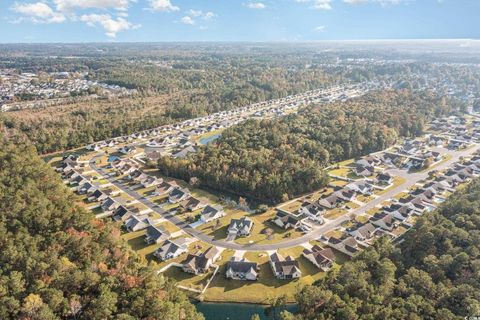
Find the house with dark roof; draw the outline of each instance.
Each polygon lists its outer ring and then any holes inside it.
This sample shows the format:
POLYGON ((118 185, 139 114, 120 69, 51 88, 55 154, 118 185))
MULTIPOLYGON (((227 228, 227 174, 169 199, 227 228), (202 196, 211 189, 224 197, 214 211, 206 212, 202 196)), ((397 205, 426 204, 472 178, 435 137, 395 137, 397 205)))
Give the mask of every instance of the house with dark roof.
POLYGON ((359 244, 355 239, 355 238, 351 236, 347 236, 339 238, 331 237, 328 240, 327 245, 334 249, 335 249, 351 257, 352 257, 356 254, 361 251, 362 247, 359 244))
POLYGON ((214 247, 211 247, 203 253, 199 255, 193 254, 188 254, 187 258, 182 262, 182 268, 184 272, 191 273, 196 275, 208 272, 208 270, 213 263, 220 257, 220 251, 214 247))
POLYGON ((393 219, 392 215, 387 214, 382 212, 383 213, 378 213, 373 216, 370 220, 371 224, 380 228, 387 231, 392 231, 397 225, 396 221, 393 219))
POLYGON ((247 217, 243 217, 239 219, 232 219, 228 228, 227 233, 230 235, 242 236, 246 236, 250 235, 250 232, 254 224, 252 220, 247 217))
POLYGON ((184 210, 193 211, 206 207, 208 203, 207 201, 199 199, 195 197, 192 196, 187 199, 183 200, 180 204, 180 208, 181 206, 184 210))
POLYGON ((306 201, 301 204, 303 205, 298 210, 299 214, 304 215, 309 219, 313 221, 318 223, 323 224, 324 222, 323 214, 325 213, 325 209, 319 205, 319 204, 306 201))
POLYGON ((257 280, 259 268, 257 262, 251 262, 245 259, 239 260, 232 260, 227 262, 226 269, 226 273, 225 275, 227 279, 242 280, 254 281, 257 280))
POLYGON ((278 279, 287 280, 298 278, 300 278, 302 273, 299 266, 298 261, 294 260, 290 255, 284 258, 278 253, 274 253, 270 255, 270 264, 273 273, 278 279))
POLYGON ((78 190, 77 188, 77 193, 81 195, 85 194, 89 194, 95 192, 93 191, 97 190, 96 186, 95 186, 89 182, 86 182, 79 186, 78 190))
POLYGON ((395 203, 383 208, 383 211, 388 214, 393 216, 396 220, 403 221, 404 221, 411 215, 413 210, 413 206, 405 205, 407 204, 401 204, 395 203))
POLYGON ((172 191, 176 188, 179 188, 179 186, 174 180, 168 182, 164 181, 156 187, 156 194, 161 195, 169 194, 172 191))
POLYGON ((169 193, 168 202, 172 204, 180 202, 189 198, 190 197, 190 193, 188 189, 176 188, 175 188, 169 193))
POLYGON ((205 223, 218 219, 225 216, 226 214, 222 206, 218 205, 212 206, 210 205, 206 205, 208 206, 205 206, 201 213, 200 220, 204 222, 205 223))
POLYGON ((289 229, 293 228, 297 228, 300 224, 300 220, 298 218, 294 216, 290 213, 277 208, 276 215, 273 219, 274 219, 273 222, 278 226, 286 230, 289 229))
POLYGON ((376 182, 381 185, 389 185, 393 183, 394 179, 389 173, 379 173, 376 178, 376 182))
POLYGON ((334 193, 338 198, 344 201, 352 201, 356 198, 356 194, 355 191, 345 188, 339 190, 334 193))
POLYGON ((177 239, 171 239, 164 241, 160 248, 159 248, 154 252, 154 256, 161 261, 165 261, 176 258, 182 254, 188 252, 188 246, 185 238, 181 238, 177 239))
POLYGON ((104 212, 107 212, 115 210, 120 204, 112 198, 110 197, 108 197, 102 202, 101 207, 104 212))
POLYGON ((335 260, 335 256, 333 251, 329 248, 323 249, 317 245, 316 245, 309 249, 305 249, 302 254, 305 258, 315 265, 315 266, 323 271, 329 271, 333 265, 335 260))
POLYGON ((105 200, 108 196, 103 192, 100 190, 96 189, 91 195, 90 194, 87 200, 90 202, 101 201, 105 200))
POLYGON ((373 175, 375 171, 374 167, 372 166, 368 166, 356 165, 355 170, 355 174, 359 175, 360 176, 369 177, 373 175))
POLYGON ((152 225, 148 225, 145 237, 145 241, 147 244, 151 244, 155 243, 157 244, 162 242, 170 238, 171 235, 169 231, 162 227, 156 227, 152 225))
POLYGON ((120 205, 114 212, 112 217, 114 221, 124 221, 129 218, 132 213, 124 206, 122 205, 120 205))

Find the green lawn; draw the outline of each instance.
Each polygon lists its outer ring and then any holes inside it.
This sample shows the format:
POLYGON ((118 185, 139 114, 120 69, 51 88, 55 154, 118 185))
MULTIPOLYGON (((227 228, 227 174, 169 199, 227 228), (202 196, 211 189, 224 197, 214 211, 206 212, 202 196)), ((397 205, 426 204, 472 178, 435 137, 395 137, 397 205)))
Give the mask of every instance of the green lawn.
POLYGON ((182 268, 176 267, 170 267, 162 274, 167 277, 172 278, 176 280, 178 285, 197 290, 203 290, 207 283, 209 278, 213 275, 213 270, 205 274, 195 275, 183 272, 182 268))
POLYGON ((333 208, 335 209, 328 210, 328 212, 323 216, 327 219, 328 219, 332 220, 337 218, 347 213, 347 210, 340 208, 333 208))
POLYGON ((405 183, 406 181, 407 180, 403 178, 398 176, 395 176, 392 185, 391 185, 387 188, 383 190, 376 190, 374 194, 381 195, 405 183))

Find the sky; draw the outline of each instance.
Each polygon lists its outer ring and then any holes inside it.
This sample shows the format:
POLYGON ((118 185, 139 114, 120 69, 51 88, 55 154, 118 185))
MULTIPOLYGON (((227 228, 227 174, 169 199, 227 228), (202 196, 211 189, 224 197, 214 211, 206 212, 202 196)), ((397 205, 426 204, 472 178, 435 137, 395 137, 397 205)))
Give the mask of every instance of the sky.
POLYGON ((309 41, 332 40, 397 39, 480 39, 480 0, 26 0, 25 0, 0 0, 0 43, 86 42, 105 42, 109 41, 126 42, 216 41, 309 41))

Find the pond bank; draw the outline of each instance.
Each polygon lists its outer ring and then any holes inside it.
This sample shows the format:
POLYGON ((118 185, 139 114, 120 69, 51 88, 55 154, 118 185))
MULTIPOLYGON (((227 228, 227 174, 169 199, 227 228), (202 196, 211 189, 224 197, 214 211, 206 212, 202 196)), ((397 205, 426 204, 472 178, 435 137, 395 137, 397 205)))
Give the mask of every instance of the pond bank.
MULTIPOLYGON (((249 320, 255 314, 259 315, 261 320, 273 320, 273 315, 267 316, 265 312, 267 306, 257 304, 235 303, 222 303, 200 302, 196 302, 195 304, 198 311, 204 314, 206 320, 249 320)), ((297 308, 297 304, 291 304, 277 310, 277 316, 281 310, 287 310, 291 312, 296 312, 297 308)))

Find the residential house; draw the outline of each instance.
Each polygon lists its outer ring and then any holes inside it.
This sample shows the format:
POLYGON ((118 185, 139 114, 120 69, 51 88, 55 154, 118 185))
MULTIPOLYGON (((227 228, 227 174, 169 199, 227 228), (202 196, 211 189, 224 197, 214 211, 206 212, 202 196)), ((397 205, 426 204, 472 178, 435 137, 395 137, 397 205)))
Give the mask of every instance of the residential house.
POLYGON ((396 221, 394 220, 393 216, 383 212, 374 215, 370 220, 371 224, 380 228, 386 231, 392 231, 397 225, 396 221))
POLYGON ((182 263, 183 272, 192 273, 196 275, 203 273, 206 273, 210 267, 220 256, 220 251, 215 247, 211 247, 203 253, 199 255, 193 254, 189 254, 186 259, 182 263))
POLYGON ((185 238, 181 238, 177 239, 172 239, 164 241, 160 248, 159 248, 154 252, 154 256, 158 258, 161 261, 165 261, 176 258, 182 254, 188 252, 188 247, 187 242, 185 238))
POLYGON ((355 200, 356 196, 356 195, 355 191, 345 188, 339 190, 334 193, 338 198, 344 201, 351 201, 355 200))
POLYGON ((176 188, 179 188, 178 184, 174 181, 173 180, 168 182, 164 181, 159 185, 156 188, 155 194, 162 195, 168 194, 176 188))
POLYGON ((299 214, 304 215, 309 219, 315 222, 322 224, 324 223, 324 220, 323 215, 325 211, 325 209, 323 208, 318 204, 306 201, 302 203, 302 205, 299 210, 299 214))
POLYGON ((365 241, 372 238, 374 235, 376 229, 377 229, 373 224, 368 222, 359 227, 348 232, 349 235, 353 236, 356 240, 361 241, 365 241))
POLYGON ((172 204, 180 202, 189 198, 190 197, 190 193, 188 189, 175 188, 169 193, 168 202, 172 204))
POLYGON ((227 262, 226 269, 226 278, 228 279, 253 281, 257 280, 258 276, 258 272, 259 268, 257 262, 251 262, 245 259, 239 260, 232 260, 227 262))
POLYGON ((355 173, 360 176, 369 177, 373 175, 375 171, 374 167, 372 166, 368 166, 356 165, 355 169, 355 173))
POLYGON ((241 236, 246 236, 250 235, 250 232, 254 224, 252 220, 247 217, 243 217, 239 219, 232 219, 228 228, 228 234, 232 235, 241 236))
POLYGON ((376 180, 379 185, 390 185, 393 183, 394 179, 389 173, 381 173, 377 175, 376 180))
POLYGON ((352 257, 356 254, 361 251, 362 247, 359 244, 355 239, 354 237, 350 236, 347 236, 339 238, 331 237, 329 238, 327 243, 330 247, 339 251, 351 257, 352 257))
POLYGON ((171 235, 169 231, 162 227, 156 227, 152 225, 148 225, 145 237, 145 241, 147 244, 151 244, 155 243, 157 244, 166 240, 170 238, 171 235))
POLYGON ((388 214, 393 216, 396 220, 403 221, 404 221, 409 217, 413 210, 413 205, 401 204, 391 204, 390 206, 386 207, 383 208, 383 211, 388 214))
POLYGON ((373 188, 371 184, 367 182, 362 180, 363 181, 358 181, 352 182, 346 185, 344 188, 350 190, 354 191, 354 192, 368 196, 372 194, 373 188))
POLYGON ((208 205, 206 206, 205 206, 201 213, 201 215, 200 220, 204 222, 205 223, 218 219, 225 216, 226 214, 224 211, 223 207, 219 205, 211 206, 212 205, 208 205))
POLYGON ((101 207, 104 212, 107 212, 112 211, 119 207, 120 204, 112 198, 110 197, 108 197, 102 202, 101 207))
POLYGON ((134 232, 145 229, 146 228, 151 225, 152 225, 152 221, 147 217, 142 216, 142 217, 132 214, 131 216, 124 221, 125 228, 130 232, 134 232))
POLYGON ((334 193, 326 197, 322 198, 318 200, 318 204, 325 208, 330 209, 332 209, 338 206, 338 204, 342 202, 342 200, 334 193))
POLYGON ((146 178, 140 181, 140 185, 141 184, 143 188, 147 188, 153 186, 155 186, 161 183, 162 181, 162 179, 158 179, 155 177, 151 176, 147 176, 146 178))
POLYGON ((92 193, 96 190, 97 190, 96 186, 95 186, 89 182, 86 182, 79 186, 78 190, 77 188, 77 193, 82 195, 84 194, 88 194, 92 193))
POLYGON ((373 167, 378 165, 381 164, 381 160, 379 158, 372 156, 367 156, 355 161, 355 163, 356 165, 366 167, 373 167))
POLYGON ((183 200, 180 204, 180 205, 184 210, 193 211, 206 207, 208 203, 207 201, 195 198, 196 197, 191 196, 190 198, 183 200))
POLYGON ((120 206, 116 208, 112 217, 114 221, 124 221, 130 217, 132 213, 125 207, 126 206, 121 205, 120 206))
POLYGON ((287 280, 293 279, 301 277, 301 271, 299 266, 298 261, 294 260, 290 255, 284 258, 278 253, 274 253, 270 255, 270 265, 272 269, 273 273, 278 279, 287 280))
POLYGON ((128 154, 134 153, 136 149, 135 146, 126 146, 119 148, 119 150, 118 151, 123 154, 127 155, 128 154))
POLYGON ((305 249, 302 254, 305 258, 314 264, 315 266, 323 271, 329 271, 333 265, 335 260, 335 256, 333 251, 329 248, 323 249, 316 245, 309 249, 305 249))
POLYGON ((278 226, 286 230, 292 228, 296 228, 300 225, 300 221, 298 218, 294 216, 290 213, 277 208, 276 215, 274 218, 273 222, 278 226))
POLYGON ((105 200, 108 196, 103 192, 100 190, 96 189, 91 195, 90 194, 87 200, 90 202, 101 201, 105 200))

